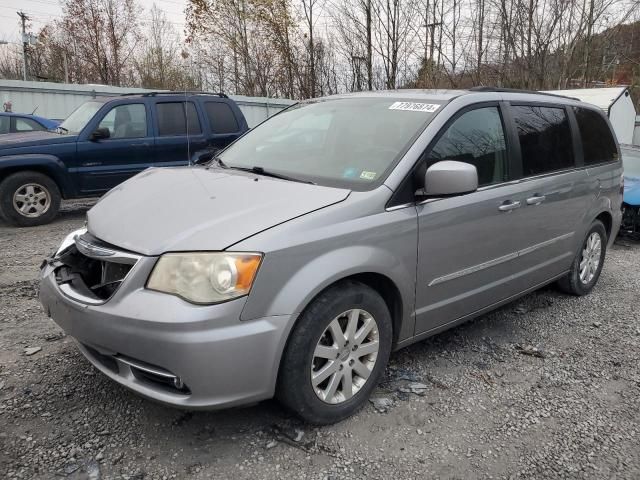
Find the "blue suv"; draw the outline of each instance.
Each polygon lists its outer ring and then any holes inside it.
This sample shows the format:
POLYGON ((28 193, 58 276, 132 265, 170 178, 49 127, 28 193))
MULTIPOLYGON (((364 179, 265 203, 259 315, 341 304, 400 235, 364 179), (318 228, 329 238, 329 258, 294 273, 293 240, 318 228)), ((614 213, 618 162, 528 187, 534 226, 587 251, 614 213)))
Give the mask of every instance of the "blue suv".
POLYGON ((224 148, 248 130, 247 123, 237 104, 223 94, 153 92, 115 97, 96 98, 84 103, 52 132, 31 132, 27 134, 13 134, 0 137, 0 215, 9 223, 18 226, 32 226, 48 223, 56 216, 62 198, 67 199, 99 196, 132 176, 149 167, 185 165, 203 155, 211 157, 211 153, 224 148))

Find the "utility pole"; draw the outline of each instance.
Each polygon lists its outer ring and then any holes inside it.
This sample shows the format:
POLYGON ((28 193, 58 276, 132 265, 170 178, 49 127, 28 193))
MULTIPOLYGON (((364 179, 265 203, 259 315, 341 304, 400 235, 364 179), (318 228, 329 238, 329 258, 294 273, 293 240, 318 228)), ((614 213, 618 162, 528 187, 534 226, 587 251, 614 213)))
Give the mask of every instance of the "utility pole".
POLYGON ((63 49, 63 59, 64 73, 65 83, 69 83, 69 82, 68 61, 66 49, 63 49))
POLYGON ((366 24, 367 46, 367 57, 366 61, 368 81, 368 90, 371 91, 373 90, 372 53, 372 0, 366 0, 366 24))
POLYGON ((21 20, 22 28, 22 34, 23 56, 23 80, 26 81, 27 79, 27 43, 28 39, 26 33, 26 23, 29 18, 24 12, 20 11, 17 13, 21 20))

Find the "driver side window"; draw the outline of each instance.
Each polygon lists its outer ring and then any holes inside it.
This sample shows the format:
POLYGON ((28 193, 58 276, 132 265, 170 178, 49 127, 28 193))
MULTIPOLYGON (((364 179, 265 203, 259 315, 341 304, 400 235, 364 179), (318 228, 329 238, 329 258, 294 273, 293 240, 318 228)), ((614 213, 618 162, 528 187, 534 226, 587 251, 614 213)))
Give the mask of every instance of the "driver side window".
POLYGON ((478 172, 478 186, 484 186, 499 183, 507 180, 507 156, 505 136, 501 117, 498 107, 481 107, 480 108, 466 112, 459 117, 450 125, 431 150, 427 158, 427 168, 438 161, 447 160, 453 160, 468 163, 475 166, 478 172))
POLYGON ((109 129, 111 139, 141 138, 147 136, 147 129, 146 110, 144 104, 129 104, 116 106, 109 111, 103 118, 98 127, 109 129))

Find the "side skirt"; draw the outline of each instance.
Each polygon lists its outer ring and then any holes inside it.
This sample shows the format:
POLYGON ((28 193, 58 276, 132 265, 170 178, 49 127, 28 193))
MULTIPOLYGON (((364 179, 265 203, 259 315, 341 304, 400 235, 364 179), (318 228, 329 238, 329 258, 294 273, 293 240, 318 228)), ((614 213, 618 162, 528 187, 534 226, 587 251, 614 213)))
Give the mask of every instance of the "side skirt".
POLYGON ((483 314, 496 309, 517 299, 539 289, 544 286, 550 284, 566 275, 569 271, 568 270, 562 273, 532 287, 486 307, 426 331, 397 343, 394 348, 394 351, 398 350, 412 344, 423 340, 441 332, 447 330, 465 322, 473 319, 483 314))

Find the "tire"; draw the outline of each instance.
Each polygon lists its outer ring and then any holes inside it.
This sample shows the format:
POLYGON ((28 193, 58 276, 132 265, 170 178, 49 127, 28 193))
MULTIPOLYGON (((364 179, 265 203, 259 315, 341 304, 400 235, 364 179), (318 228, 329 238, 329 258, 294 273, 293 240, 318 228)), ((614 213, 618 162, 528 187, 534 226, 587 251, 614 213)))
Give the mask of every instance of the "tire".
POLYGON ((61 197, 59 189, 54 181, 46 175, 38 172, 28 171, 22 171, 10 175, 0 183, 0 213, 7 222, 17 227, 27 227, 41 225, 51 222, 56 215, 60 207, 61 197), (19 212, 19 208, 24 208, 24 213, 19 212))
MULTIPOLYGON (((578 296, 582 296, 588 294, 593 288, 597 282, 601 273, 606 255, 607 237, 606 229, 601 221, 595 220, 592 224, 583 242, 579 251, 573 261, 570 270, 565 277, 561 278, 557 283, 560 289, 566 293, 578 296), (581 264, 589 254, 591 250, 591 259, 597 259, 597 267, 591 262, 591 269, 590 274, 581 276, 581 264), (596 238, 599 242, 599 251, 592 251, 589 242, 596 238)), ((590 263, 587 257, 587 263, 590 263)))
POLYGON ((392 343, 392 322, 388 307, 383 299, 376 291, 361 283, 353 281, 344 281, 321 293, 302 313, 290 336, 281 363, 276 396, 279 401, 309 423, 323 425, 334 423, 349 417, 364 406, 387 365, 392 343), (352 339, 343 349, 328 347, 322 354, 335 351, 337 358, 331 360, 315 356, 316 348, 330 343, 337 344, 331 333, 330 325, 336 326, 336 319, 346 333, 342 340, 352 339), (337 318, 342 314, 356 311, 351 316, 357 326, 356 333, 366 331, 365 324, 370 325, 373 319, 374 327, 367 335, 349 335, 348 325, 352 322, 346 317, 337 318), (318 384, 316 389, 312 383, 313 372, 321 372, 326 368, 336 372, 318 384), (350 399, 345 381, 348 374, 352 380, 350 399), (357 373, 364 372, 363 367, 371 370, 366 380, 357 373), (361 352, 374 350, 376 337, 378 342, 377 355, 361 352), (331 381, 338 387, 334 395, 330 394, 331 381), (327 395, 321 400, 322 391, 327 395))

